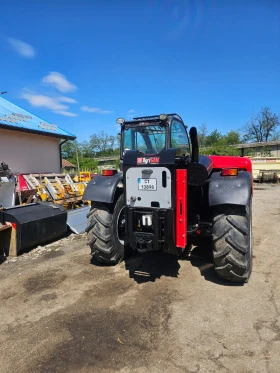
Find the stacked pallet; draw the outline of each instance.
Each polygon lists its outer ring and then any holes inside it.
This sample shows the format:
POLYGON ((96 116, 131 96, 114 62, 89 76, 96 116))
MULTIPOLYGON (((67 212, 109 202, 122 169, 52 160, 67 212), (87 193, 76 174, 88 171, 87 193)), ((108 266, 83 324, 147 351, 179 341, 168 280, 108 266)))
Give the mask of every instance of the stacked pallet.
POLYGON ((29 188, 36 191, 36 195, 39 200, 49 202, 60 204, 68 209, 76 206, 73 205, 81 203, 85 188, 87 184, 86 182, 74 182, 71 178, 69 174, 31 174, 27 175, 22 175, 25 181, 29 188))

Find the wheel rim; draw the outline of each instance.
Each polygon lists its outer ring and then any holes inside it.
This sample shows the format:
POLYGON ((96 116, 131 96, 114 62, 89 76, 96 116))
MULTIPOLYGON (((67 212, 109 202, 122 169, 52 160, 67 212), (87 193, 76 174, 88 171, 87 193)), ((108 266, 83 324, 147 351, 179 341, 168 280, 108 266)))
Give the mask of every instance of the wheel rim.
POLYGON ((125 229, 125 211, 123 206, 119 213, 117 219, 117 235, 118 241, 122 244, 120 245, 124 245, 125 229))

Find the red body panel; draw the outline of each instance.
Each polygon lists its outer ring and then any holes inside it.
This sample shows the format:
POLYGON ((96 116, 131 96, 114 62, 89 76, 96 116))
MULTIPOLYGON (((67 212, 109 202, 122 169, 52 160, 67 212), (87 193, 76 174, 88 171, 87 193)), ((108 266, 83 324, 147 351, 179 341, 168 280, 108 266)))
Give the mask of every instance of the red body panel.
POLYGON ((211 158, 213 162, 213 169, 232 168, 245 169, 249 172, 252 173, 252 163, 250 159, 245 157, 229 156, 214 156, 210 155, 209 158, 211 158))
POLYGON ((18 174, 20 175, 16 175, 18 183, 16 187, 16 192, 18 192, 20 188, 20 192, 21 191, 25 191, 30 190, 30 189, 27 184, 25 179, 24 178, 22 174, 18 174))
POLYGON ((177 169, 176 172, 176 209, 175 215, 176 223, 175 221, 176 231, 176 246, 181 248, 185 248, 187 241, 187 183, 187 171, 184 169, 177 169))

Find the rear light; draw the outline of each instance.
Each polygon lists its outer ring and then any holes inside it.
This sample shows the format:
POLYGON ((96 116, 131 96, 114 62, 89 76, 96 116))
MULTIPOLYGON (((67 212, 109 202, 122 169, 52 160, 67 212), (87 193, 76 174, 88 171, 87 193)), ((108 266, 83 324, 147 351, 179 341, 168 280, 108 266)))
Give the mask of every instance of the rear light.
POLYGON ((116 169, 112 170, 111 170, 105 169, 107 170, 102 170, 102 176, 112 176, 116 174, 117 172, 117 170, 116 169))
POLYGON ((229 168, 225 169, 222 169, 221 172, 221 176, 237 176, 238 174, 238 169, 236 168, 229 168))

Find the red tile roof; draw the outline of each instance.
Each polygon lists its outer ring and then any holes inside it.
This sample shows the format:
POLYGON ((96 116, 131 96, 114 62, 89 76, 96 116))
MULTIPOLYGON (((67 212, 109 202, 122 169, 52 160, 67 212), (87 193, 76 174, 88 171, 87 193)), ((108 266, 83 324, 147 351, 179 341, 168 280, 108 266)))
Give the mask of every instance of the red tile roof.
POLYGON ((77 166, 64 159, 62 159, 62 167, 68 167, 77 168, 77 166))

